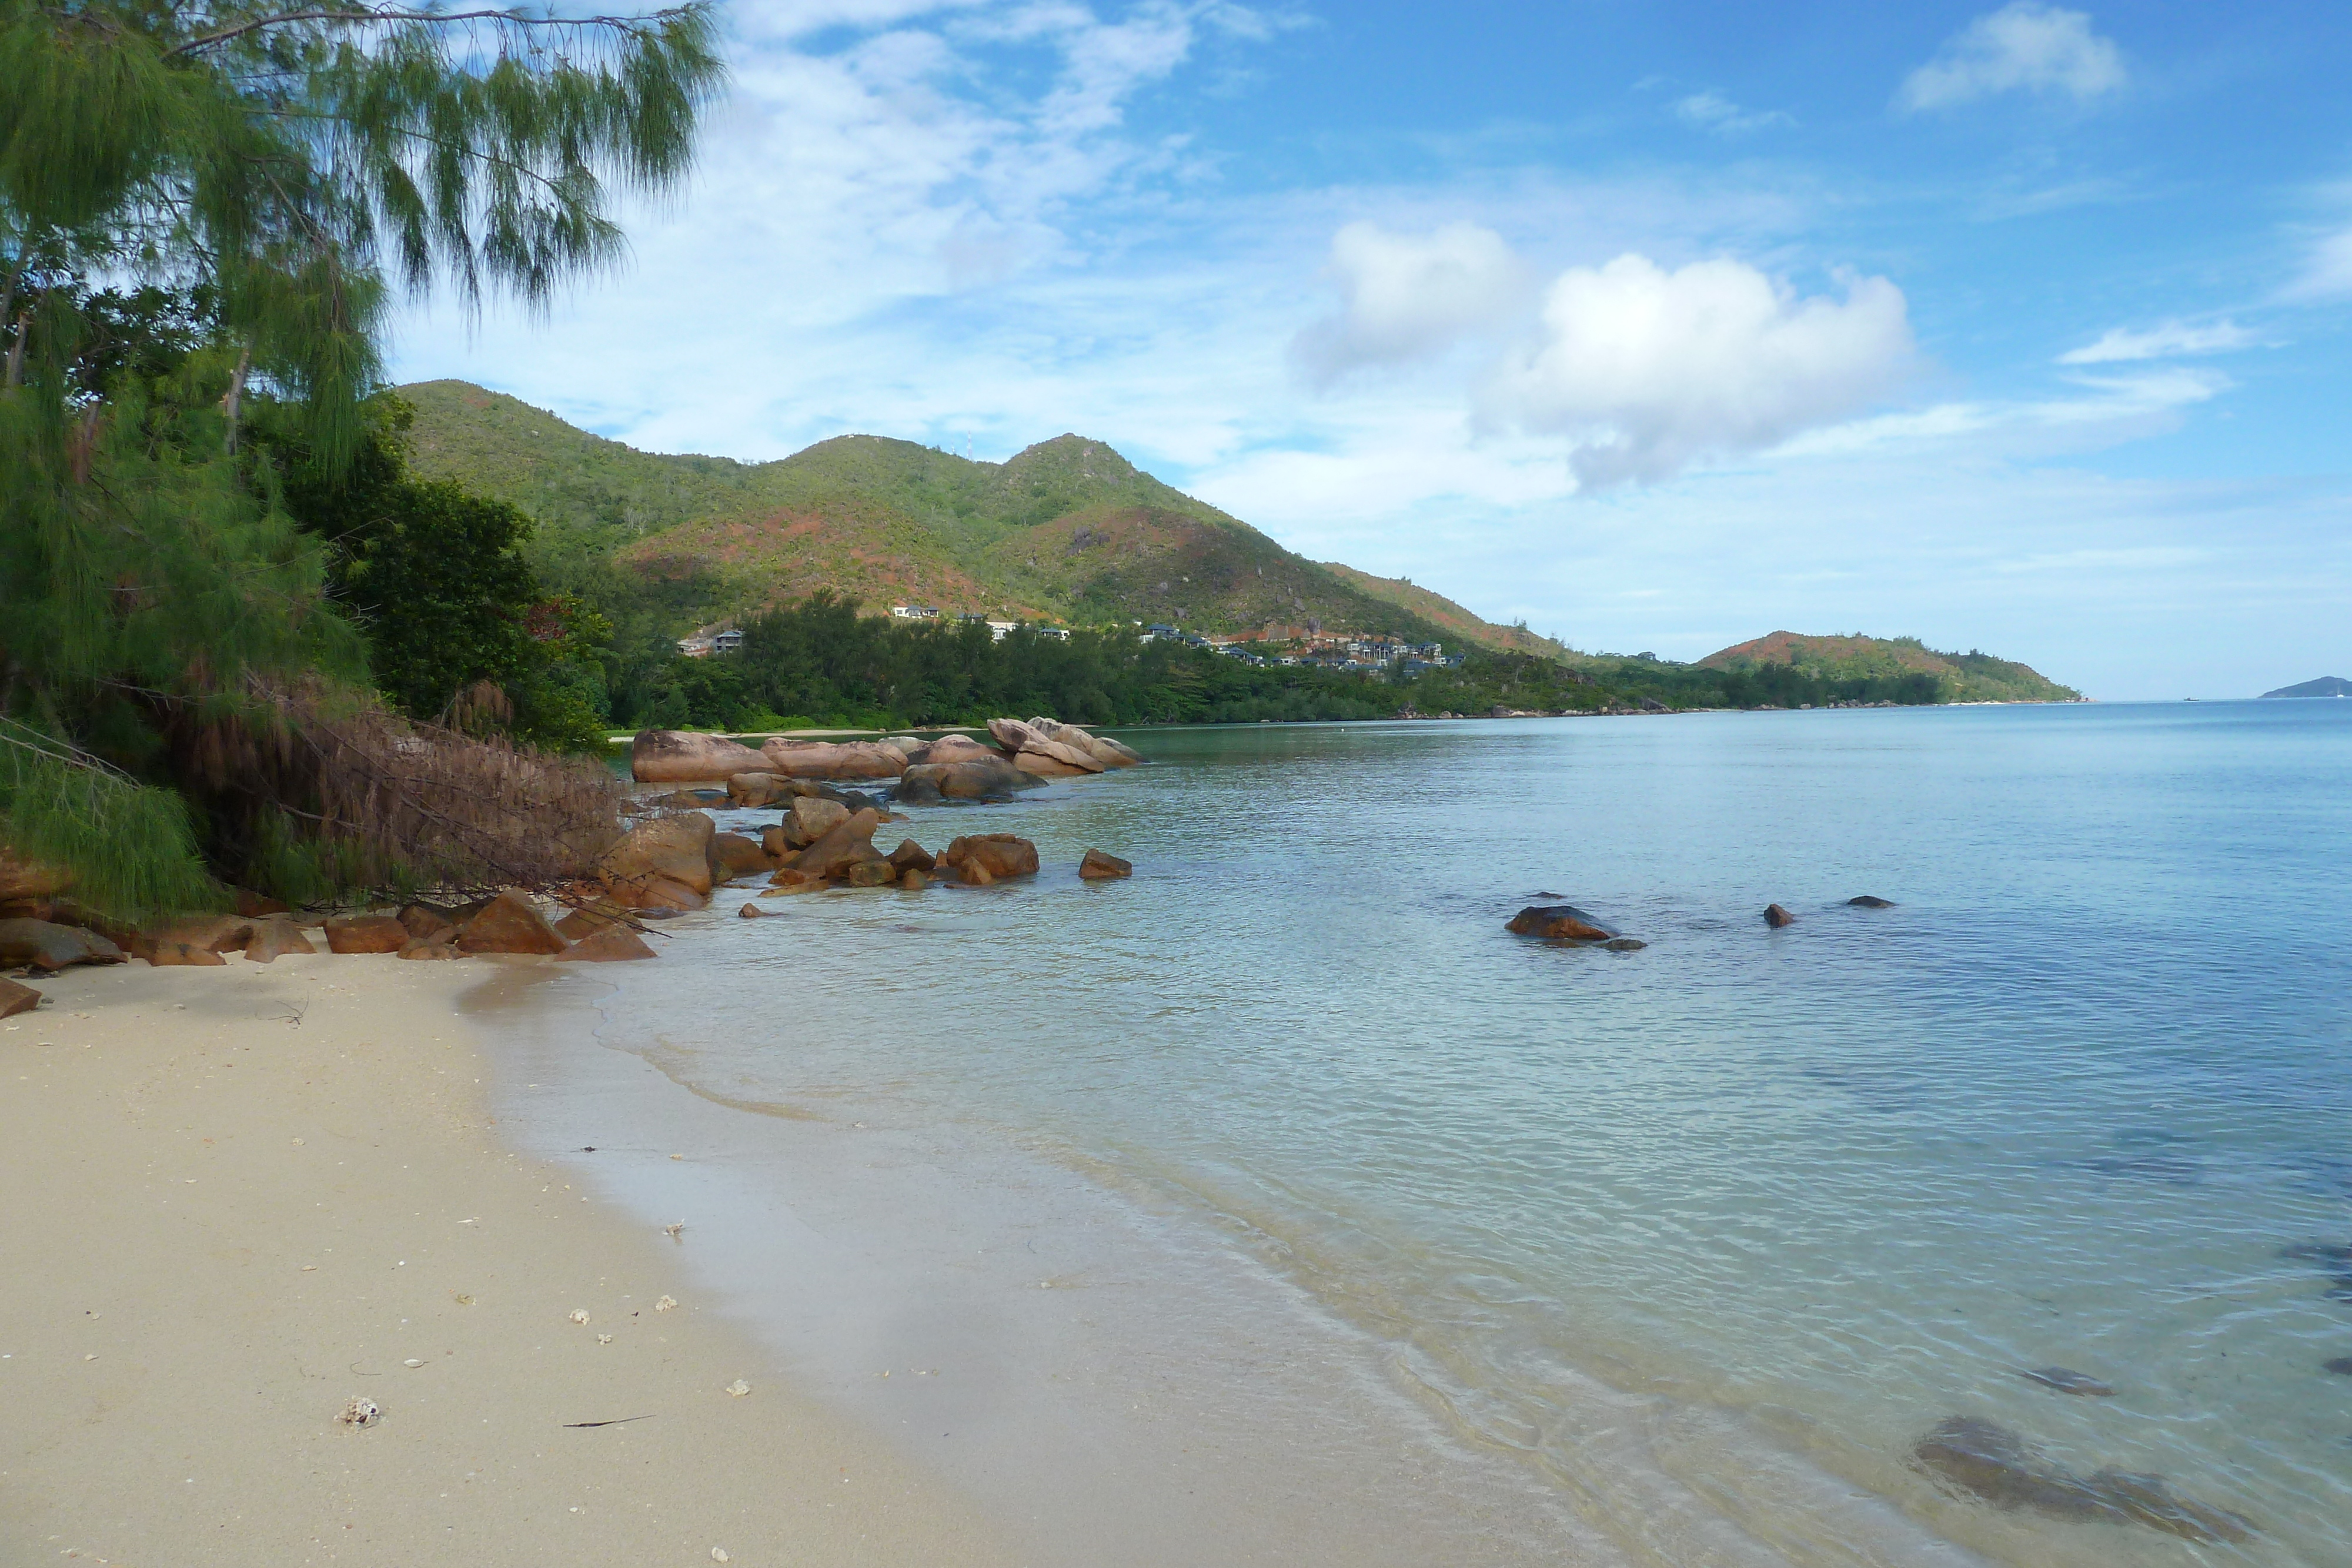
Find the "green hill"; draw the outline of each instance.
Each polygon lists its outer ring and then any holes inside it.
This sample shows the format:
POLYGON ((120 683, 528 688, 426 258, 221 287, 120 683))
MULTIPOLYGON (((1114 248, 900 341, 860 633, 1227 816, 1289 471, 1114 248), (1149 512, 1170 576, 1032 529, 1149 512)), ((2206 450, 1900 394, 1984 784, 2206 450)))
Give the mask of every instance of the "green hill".
POLYGON ((1931 651, 1915 638, 1879 639, 1864 636, 1810 636, 1781 631, 1719 651, 1697 662, 1702 668, 1743 672, 1767 664, 1792 665, 1807 677, 1824 680, 1847 680, 1912 674, 1930 674, 1944 684, 1948 701, 2080 701, 2081 693, 2049 680, 2026 665, 1975 652, 1961 653, 1931 651))
POLYGON ((1344 631, 1534 651, 1523 632, 1489 624, 1438 595, 1306 560, 1247 525, 1142 473, 1108 445, 1070 434, 1031 446, 1002 464, 971 461, 912 443, 864 434, 836 437, 775 462, 750 465, 722 458, 645 453, 577 430, 548 413, 465 382, 444 381, 400 388, 415 413, 410 434, 413 466, 520 507, 540 521, 533 554, 559 582, 613 565, 637 580, 688 589, 667 598, 700 617, 740 616, 824 589, 857 597, 871 609, 909 601, 942 610, 1087 624, 1163 622, 1209 632, 1290 636, 1311 631, 1344 631))
POLYGON ((2264 699, 2285 699, 2331 697, 2335 698, 2352 697, 2352 682, 2339 677, 2325 676, 2261 694, 2264 699))

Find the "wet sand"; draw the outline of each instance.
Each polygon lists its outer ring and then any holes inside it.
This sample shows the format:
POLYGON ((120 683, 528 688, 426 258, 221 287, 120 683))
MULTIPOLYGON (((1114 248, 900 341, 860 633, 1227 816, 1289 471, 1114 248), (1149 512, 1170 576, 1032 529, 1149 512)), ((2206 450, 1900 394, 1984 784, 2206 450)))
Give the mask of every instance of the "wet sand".
POLYGON ((654 1564, 673 1562, 991 1564, 1015 1560, 979 1502, 787 1383, 751 1338, 698 1298, 677 1267, 682 1249, 653 1227, 591 1201, 570 1173, 501 1148, 488 1106, 480 1026, 460 1009, 502 966, 322 956, 203 969, 88 968, 37 981, 50 1003, 0 1024, 0 1560, 184 1565, 330 1563, 654 1564), (383 1413, 364 1429, 337 1420, 355 1396, 383 1413))

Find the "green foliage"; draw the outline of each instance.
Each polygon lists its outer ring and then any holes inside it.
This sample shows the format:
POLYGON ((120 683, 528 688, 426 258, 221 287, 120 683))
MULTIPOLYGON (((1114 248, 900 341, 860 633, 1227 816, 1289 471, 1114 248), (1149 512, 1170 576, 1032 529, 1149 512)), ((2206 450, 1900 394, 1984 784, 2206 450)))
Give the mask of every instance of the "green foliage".
POLYGON ((24 860, 74 868, 73 900, 93 914, 133 925, 173 912, 227 907, 227 891, 205 871, 182 797, 167 789, 148 787, 29 726, 0 717, 0 822, 5 822, 10 847, 24 860))

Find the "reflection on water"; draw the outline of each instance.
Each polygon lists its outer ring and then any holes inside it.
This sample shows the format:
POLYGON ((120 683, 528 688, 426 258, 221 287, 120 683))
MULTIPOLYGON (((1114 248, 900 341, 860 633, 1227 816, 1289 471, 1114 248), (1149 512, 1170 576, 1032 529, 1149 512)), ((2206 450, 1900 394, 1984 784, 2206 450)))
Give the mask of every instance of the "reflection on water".
POLYGON ((2352 1351, 2352 1025, 2342 935, 2352 914, 2352 705, 2275 703, 2167 708, 1965 709, 1162 732, 1134 736, 1153 767, 1060 786, 1005 807, 917 811, 914 837, 1013 830, 1037 839, 1048 870, 1034 884, 793 899, 768 922, 710 919, 677 958, 630 975, 614 1019, 623 1040, 688 1009, 705 1023, 693 1056, 664 1066, 709 1095, 807 1107, 889 1099, 901 1113, 1051 1141, 1231 1226, 1337 1314, 1408 1351, 1456 1416, 1548 1472, 1604 1529, 1637 1532, 1638 1500, 1612 1497, 1608 1456, 1559 1414, 1583 1377, 1672 1396, 1693 1420, 1652 1440, 1679 1479, 1795 1563, 1866 1561, 1700 1417, 1727 1410, 1952 1539, 2006 1563, 2346 1563, 2352 1507, 2352 1386, 2323 1367, 2352 1351), (2052 1476, 2099 1478, 2095 1518, 1999 1506, 1919 1460, 1923 1438, 2006 1432, 2052 1476), (1651 944, 1632 955, 1550 946, 1501 932, 1520 904, 1570 900, 1651 944), (1132 881, 1082 885, 1074 865, 1090 845, 1133 860, 1132 881), (2019 1375, 2052 1366, 2113 1387, 2093 1399, 2019 1375), (2163 1510, 2252 1528, 2160 1528, 2163 1510), (1759 913, 1776 900, 1799 918, 1769 931, 1759 913))

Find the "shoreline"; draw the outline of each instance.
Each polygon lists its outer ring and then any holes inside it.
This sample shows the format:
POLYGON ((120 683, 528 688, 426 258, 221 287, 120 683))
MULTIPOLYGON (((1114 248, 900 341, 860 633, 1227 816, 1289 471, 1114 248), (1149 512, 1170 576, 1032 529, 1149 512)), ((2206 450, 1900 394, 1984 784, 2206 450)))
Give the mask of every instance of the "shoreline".
POLYGON ((462 967, 323 954, 213 968, 83 967, 43 979, 50 1002, 0 1031, 0 1137, 10 1201, 0 1243, 0 1559, 140 1563, 833 1562, 999 1564, 1015 1561, 981 1504, 804 1392, 736 1324, 683 1281, 675 1248, 658 1231, 593 1201, 570 1172, 503 1147, 489 1108, 488 1042, 468 998, 542 978, 530 961, 462 967), (382 1411, 364 1429, 337 1420, 353 1396, 382 1411))

